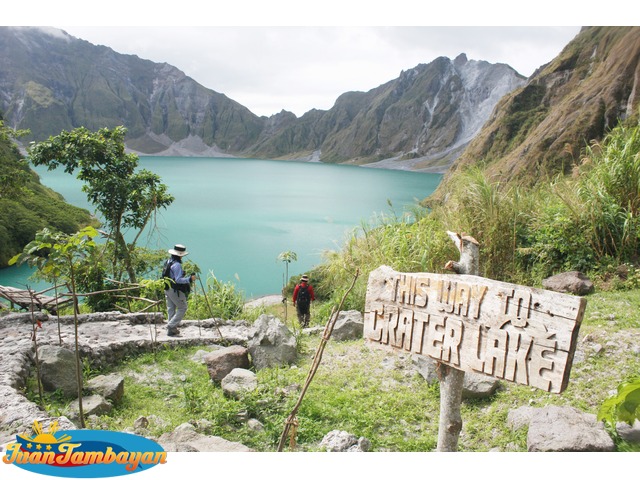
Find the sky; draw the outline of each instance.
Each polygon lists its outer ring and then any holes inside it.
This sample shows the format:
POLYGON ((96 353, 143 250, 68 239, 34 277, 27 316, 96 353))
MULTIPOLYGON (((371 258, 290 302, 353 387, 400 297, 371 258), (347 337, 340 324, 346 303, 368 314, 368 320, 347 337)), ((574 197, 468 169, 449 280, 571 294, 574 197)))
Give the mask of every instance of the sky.
POLYGON ((527 78, 540 66, 552 60, 578 33, 582 25, 617 24, 612 12, 628 21, 634 15, 623 15, 624 9, 616 6, 617 0, 609 0, 605 10, 599 2, 587 0, 580 3, 580 10, 553 0, 539 0, 514 8, 515 2, 500 0, 441 2, 437 5, 419 0, 324 0, 320 3, 301 0, 241 0, 234 2, 168 1, 114 0, 104 3, 70 0, 62 2, 30 0, 28 11, 16 1, 3 7, 3 20, 10 25, 54 26, 94 44, 105 45, 118 52, 173 65, 202 85, 223 94, 245 106, 255 114, 269 116, 286 109, 300 116, 312 109, 329 110, 343 92, 369 90, 398 77, 401 72, 443 56, 453 58, 464 52, 469 59, 508 64, 527 78))

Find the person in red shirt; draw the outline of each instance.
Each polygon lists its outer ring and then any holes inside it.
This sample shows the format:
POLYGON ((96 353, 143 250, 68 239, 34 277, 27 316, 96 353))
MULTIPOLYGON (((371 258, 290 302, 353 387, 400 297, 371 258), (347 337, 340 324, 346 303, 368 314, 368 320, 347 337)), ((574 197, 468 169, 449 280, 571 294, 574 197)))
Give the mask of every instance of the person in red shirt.
POLYGON ((315 296, 313 288, 308 279, 308 275, 302 275, 300 282, 295 286, 292 299, 293 304, 296 308, 298 319, 302 328, 305 328, 309 326, 310 318, 310 302, 315 300, 315 296))

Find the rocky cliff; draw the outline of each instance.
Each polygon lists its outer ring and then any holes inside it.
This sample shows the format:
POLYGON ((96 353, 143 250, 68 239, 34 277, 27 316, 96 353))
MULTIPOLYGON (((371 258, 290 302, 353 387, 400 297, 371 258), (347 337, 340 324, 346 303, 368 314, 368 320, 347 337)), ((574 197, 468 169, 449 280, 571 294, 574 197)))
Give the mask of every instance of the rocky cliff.
POLYGON ((255 152, 268 152, 274 155, 284 155, 290 151, 318 150, 322 161, 336 163, 347 162, 361 164, 381 161, 378 165, 390 168, 409 168, 415 170, 445 170, 479 131, 500 98, 526 82, 510 66, 499 64, 493 65, 486 62, 469 60, 463 53, 454 60, 441 57, 428 64, 422 64, 401 73, 398 78, 367 92, 351 92, 341 95, 330 110, 325 112, 315 111, 308 112, 297 121, 290 118, 274 131, 262 137, 255 147, 255 152))
POLYGON ((96 46, 73 37, 60 30, 25 27, 1 27, 0 32, 0 57, 2 61, 0 72, 0 105, 8 126, 31 129, 31 140, 39 140, 79 126, 84 126, 92 130, 123 125, 128 129, 127 145, 132 149, 149 154, 155 154, 172 149, 197 154, 208 154, 241 151, 254 144, 265 123, 246 108, 223 95, 200 85, 173 66, 144 60, 136 56, 119 54, 104 46, 96 46))
POLYGON ((0 107, 9 126, 31 129, 31 140, 39 140, 79 126, 93 129, 123 125, 128 129, 127 148, 142 154, 196 156, 244 156, 266 158, 312 158, 334 163, 371 164, 384 167, 444 171, 478 132, 501 97, 524 84, 525 79, 508 66, 467 59, 463 53, 454 60, 443 57, 402 72, 399 77, 367 92, 349 92, 340 96, 329 111, 311 110, 299 118, 286 110, 269 118, 256 116, 243 106, 222 94, 204 87, 171 65, 155 63, 132 55, 123 55, 103 46, 96 46, 53 28, 0 27, 0 54, 3 64, 0 74, 0 107))
POLYGON ((581 151, 586 145, 602 139, 606 132, 620 121, 638 114, 640 103, 640 27, 585 27, 563 50, 554 60, 534 73, 525 85, 507 94, 498 104, 489 121, 451 168, 440 187, 441 191, 459 169, 469 165, 482 165, 486 172, 505 182, 532 184, 542 178, 549 178, 559 173, 568 173, 580 159, 581 151))

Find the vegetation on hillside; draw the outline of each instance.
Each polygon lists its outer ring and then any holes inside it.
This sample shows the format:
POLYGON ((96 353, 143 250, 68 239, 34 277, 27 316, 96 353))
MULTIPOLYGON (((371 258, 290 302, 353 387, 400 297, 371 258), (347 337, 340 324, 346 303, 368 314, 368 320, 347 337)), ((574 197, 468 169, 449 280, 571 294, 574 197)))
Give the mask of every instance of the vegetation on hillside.
POLYGON ((601 141, 620 119, 633 115, 638 107, 638 93, 634 86, 636 81, 633 72, 637 69, 640 28, 636 26, 584 26, 578 35, 550 62, 532 75, 525 86, 504 96, 485 125, 447 172, 442 184, 448 184, 450 179, 457 182, 457 170, 470 165, 480 165, 491 174, 499 175, 502 180, 532 185, 558 174, 570 174, 574 157, 592 140, 601 141))
POLYGON ((492 178, 477 167, 470 167, 456 174, 456 181, 449 184, 443 202, 425 201, 424 207, 402 217, 388 215, 377 220, 373 226, 364 224, 354 232, 341 251, 327 252, 325 263, 319 266, 313 275, 319 291, 343 292, 356 269, 360 269, 360 279, 351 300, 351 307, 362 309, 368 273, 384 263, 399 271, 414 272, 424 271, 441 272, 447 260, 457 258, 457 253, 444 233, 448 230, 473 236, 480 244, 480 274, 488 278, 539 287, 545 277, 568 270, 579 270, 602 282, 616 282, 637 287, 640 283, 640 126, 637 119, 632 123, 621 124, 612 130, 602 142, 593 144, 586 149, 571 176, 559 176, 550 182, 527 188, 501 183, 500 178, 492 178))
POLYGON ((96 223, 89 212, 66 203, 60 195, 41 184, 37 175, 30 168, 11 140, 22 133, 6 127, 0 118, 0 267, 6 266, 9 259, 22 250, 24 246, 35 237, 36 232, 47 227, 69 234, 74 233, 83 226, 96 223))

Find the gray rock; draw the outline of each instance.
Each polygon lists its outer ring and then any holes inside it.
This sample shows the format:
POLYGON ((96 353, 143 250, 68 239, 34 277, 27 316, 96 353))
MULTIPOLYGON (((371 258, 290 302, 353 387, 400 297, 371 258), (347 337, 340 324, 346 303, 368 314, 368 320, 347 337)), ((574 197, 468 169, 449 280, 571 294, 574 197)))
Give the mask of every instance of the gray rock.
POLYGON ((40 371, 43 388, 48 391, 52 391, 60 390, 66 397, 77 397, 78 393, 78 387, 76 373, 76 363, 75 354, 70 350, 61 347, 50 345, 42 345, 38 350, 38 357, 40 365, 40 371))
POLYGON ((534 452, 579 452, 614 451, 615 446, 613 441, 604 428, 602 422, 598 422, 595 415, 582 412, 572 407, 547 406, 537 410, 532 417, 529 427, 527 440, 528 450, 534 452))
MULTIPOLYGON (((106 399, 99 395, 92 395, 90 396, 83 396, 82 399, 83 413, 85 417, 92 415, 99 416, 111 412, 112 406, 106 399)), ((79 419, 79 401, 76 400, 69 405, 68 412, 69 418, 76 423, 79 419)))
POLYGON ((108 375, 100 375, 87 381, 86 388, 90 391, 100 395, 115 404, 121 400, 124 395, 124 377, 114 374, 108 375))
POLYGON ((534 415, 538 409, 534 407, 527 406, 523 406, 508 412, 507 421, 507 425, 514 430, 520 429, 529 425, 534 415))
POLYGON ((248 348, 254 367, 258 370, 265 368, 289 365, 295 362, 298 358, 297 349, 297 343, 295 337, 279 319, 271 315, 261 314, 254 324, 254 331, 253 335, 248 342, 248 348))
POLYGON ((253 450, 240 443, 228 441, 220 437, 203 435, 197 432, 194 426, 188 423, 186 423, 177 427, 173 432, 165 433, 158 439, 158 443, 168 452, 251 452, 253 450))
POLYGON ((211 380, 216 383, 220 383, 224 377, 228 375, 234 368, 249 369, 250 363, 247 348, 237 345, 233 345, 207 354, 203 359, 208 371, 211 380))
POLYGON ((338 316, 331 335, 331 338, 337 341, 344 341, 360 339, 363 335, 364 321, 362 313, 356 310, 351 310, 349 311, 343 311, 339 312, 338 316))
POLYGON ((265 428, 263 424, 258 420, 254 418, 250 418, 247 422, 247 426, 250 430, 257 431, 263 431, 265 428))
POLYGON ((466 372, 464 378, 462 396, 463 399, 478 398, 487 398, 494 394, 500 385, 500 381, 496 378, 481 374, 466 372))
POLYGON ((237 398, 242 394, 256 389, 258 385, 256 374, 247 369, 235 368, 226 376, 222 379, 221 386, 224 393, 230 397, 237 398))
POLYGON ((191 361, 198 363, 204 364, 204 358, 213 351, 223 347, 210 346, 208 350, 201 349, 197 351, 196 352, 191 358, 191 361))
POLYGON ((619 422, 616 426, 616 430, 622 439, 630 443, 640 443, 640 420, 635 420, 633 426, 623 422, 619 422))
POLYGON ((440 380, 439 379, 436 369, 436 364, 433 360, 428 357, 421 355, 412 354, 411 357, 412 364, 413 364, 416 371, 430 384, 440 380))
POLYGON ((370 442, 363 437, 358 438, 358 437, 345 431, 333 430, 326 434, 320 443, 319 447, 329 452, 362 452, 369 451, 370 446, 370 442))
POLYGON ((542 284, 545 289, 563 293, 568 293, 576 295, 586 295, 594 291, 594 284, 590 279, 580 272, 576 271, 571 271, 555 275, 543 280, 542 284))

